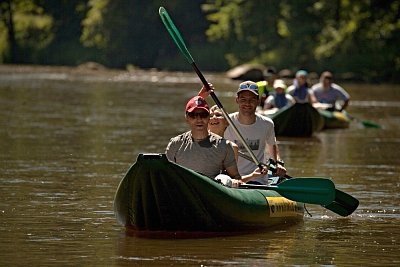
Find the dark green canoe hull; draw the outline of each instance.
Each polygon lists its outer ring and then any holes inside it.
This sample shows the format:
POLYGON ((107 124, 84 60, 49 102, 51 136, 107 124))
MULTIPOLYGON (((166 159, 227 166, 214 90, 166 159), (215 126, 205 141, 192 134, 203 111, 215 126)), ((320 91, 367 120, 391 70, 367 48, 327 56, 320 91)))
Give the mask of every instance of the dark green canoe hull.
POLYGON ((316 109, 311 105, 307 103, 301 104, 296 102, 296 104, 286 108, 281 109, 276 113, 269 116, 274 121, 275 127, 275 134, 279 136, 309 137, 314 133, 319 131, 323 129, 324 123, 324 119, 316 109))
POLYGON ((318 110, 321 115, 323 116, 324 120, 324 129, 333 129, 348 128, 350 124, 351 119, 350 118, 347 114, 346 112, 333 111, 323 110, 318 110))
POLYGON ((303 204, 289 200, 280 196, 277 192, 270 190, 228 188, 210 179, 191 170, 168 161, 164 154, 140 154, 121 182, 116 193, 114 201, 114 211, 119 223, 128 228, 141 231, 175 231, 228 232, 237 231, 241 232, 281 225, 294 223, 302 220, 304 211, 303 204))

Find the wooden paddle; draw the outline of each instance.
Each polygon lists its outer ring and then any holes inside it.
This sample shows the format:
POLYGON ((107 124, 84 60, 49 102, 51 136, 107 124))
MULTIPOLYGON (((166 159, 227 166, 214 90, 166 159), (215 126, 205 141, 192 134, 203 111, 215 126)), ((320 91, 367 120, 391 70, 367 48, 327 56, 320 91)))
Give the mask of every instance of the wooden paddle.
POLYGON ((292 178, 284 181, 277 185, 273 186, 262 185, 248 184, 243 184, 239 185, 239 188, 273 190, 277 192, 284 197, 291 200, 305 203, 323 205, 327 205, 333 202, 335 197, 335 187, 333 183, 330 179, 322 178, 292 178))
POLYGON ((175 25, 172 21, 169 15, 164 7, 159 7, 159 14, 164 25, 177 46, 181 52, 192 66, 196 73, 207 90, 210 94, 214 101, 220 109, 227 121, 234 131, 236 135, 242 143, 249 154, 252 160, 261 170, 263 166, 258 160, 255 156, 250 148, 240 133, 225 110, 222 104, 217 97, 214 92, 210 87, 207 81, 197 66, 194 60, 188 50, 184 41, 175 25))
MULTIPOLYGON (((320 204, 321 205, 331 211, 339 215, 344 217, 348 216, 354 212, 357 208, 359 204, 358 200, 352 196, 338 189, 335 189, 335 196, 332 202, 327 204, 320 204)), ((248 160, 250 160, 251 159, 247 155, 240 151, 239 152, 239 156, 240 156, 248 160)), ((285 175, 285 178, 289 179, 293 179, 294 178, 288 175, 285 175)), ((309 203, 312 204, 318 204, 320 203, 309 203)))

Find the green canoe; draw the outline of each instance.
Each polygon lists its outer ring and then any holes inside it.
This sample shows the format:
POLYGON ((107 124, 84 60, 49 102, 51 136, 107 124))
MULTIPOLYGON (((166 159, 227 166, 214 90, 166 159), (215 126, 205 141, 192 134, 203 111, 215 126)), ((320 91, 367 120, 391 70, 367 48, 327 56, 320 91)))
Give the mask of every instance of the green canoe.
POLYGON ((323 116, 324 120, 324 125, 323 129, 331 129, 344 128, 348 128, 350 124, 351 119, 347 114, 346 112, 332 111, 325 110, 321 109, 318 109, 319 113, 323 116))
POLYGON ((275 127, 275 134, 279 136, 309 137, 315 132, 322 130, 324 123, 324 119, 317 110, 308 103, 301 104, 297 103, 289 107, 281 109, 277 112, 268 116, 274 121, 275 127))
POLYGON ((273 190, 228 188, 207 177, 169 161, 164 154, 140 154, 119 185, 114 200, 114 209, 118 222, 127 228, 136 232, 144 231, 207 232, 244 232, 297 222, 302 220, 304 211, 303 203, 292 201, 283 197, 273 190))

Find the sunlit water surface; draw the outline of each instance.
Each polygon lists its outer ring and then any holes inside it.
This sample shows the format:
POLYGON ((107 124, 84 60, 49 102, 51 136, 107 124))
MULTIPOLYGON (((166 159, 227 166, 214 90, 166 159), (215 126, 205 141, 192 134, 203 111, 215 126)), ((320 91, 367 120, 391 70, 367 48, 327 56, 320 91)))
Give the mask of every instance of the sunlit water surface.
MULTIPOLYGON (((310 138, 279 138, 281 153, 291 176, 313 176, 332 177, 337 187, 359 199, 361 204, 354 214, 347 218, 342 218, 318 206, 307 205, 312 217, 306 215, 303 222, 297 225, 255 234, 226 237, 187 239, 156 239, 140 238, 128 235, 115 219, 113 212, 113 199, 117 186, 127 170, 140 152, 163 152, 169 138, 187 130, 183 117, 184 103, 199 90, 200 84, 195 74, 161 74, 136 75, 127 73, 88 77, 61 73, 2 73, 0 79, 0 266, 168 266, 299 266, 316 265, 339 266, 400 266, 399 158, 400 152, 400 86, 387 86, 345 84, 353 99, 349 112, 360 120, 371 120, 382 125, 384 129, 367 129, 355 120, 349 129, 324 131, 310 138)), ((234 94, 237 82, 228 80, 221 75, 207 74, 207 78, 217 87, 216 92, 228 112, 235 111, 234 94)))

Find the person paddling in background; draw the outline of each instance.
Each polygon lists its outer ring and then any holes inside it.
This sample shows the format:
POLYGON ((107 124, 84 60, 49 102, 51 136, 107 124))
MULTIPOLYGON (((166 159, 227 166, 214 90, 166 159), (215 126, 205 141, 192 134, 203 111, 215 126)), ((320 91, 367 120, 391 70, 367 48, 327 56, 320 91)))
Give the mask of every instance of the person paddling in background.
POLYGON ((220 180, 224 185, 236 187, 241 183, 264 175, 264 170, 260 171, 257 167, 251 174, 242 177, 238 172, 237 165, 232 146, 227 140, 207 130, 210 117, 209 106, 203 97, 199 96, 195 96, 188 101, 186 106, 185 113, 186 122, 189 124, 190 130, 171 139, 166 149, 166 156, 171 161, 200 173, 213 179, 220 180), (227 175, 221 174, 225 171, 227 175))
POLYGON ((318 102, 325 104, 329 104, 327 109, 332 111, 337 110, 341 111, 345 109, 348 105, 350 100, 350 96, 342 87, 335 83, 333 83, 333 76, 331 72, 326 71, 321 74, 320 78, 320 82, 316 84, 311 88, 318 102), (340 107, 336 107, 336 104, 340 101, 343 103, 340 107))
POLYGON ((273 87, 275 91, 275 92, 268 96, 268 97, 265 101, 264 107, 264 111, 268 110, 270 113, 271 111, 275 112, 280 109, 286 107, 288 107, 292 105, 296 102, 294 98, 290 95, 285 92, 285 91, 287 87, 284 81, 280 79, 278 79, 274 81, 273 87))
MULTIPOLYGON (((251 148, 255 156, 259 162, 266 162, 270 157, 277 163, 277 175, 282 177, 286 174, 286 170, 283 166, 280 158, 274 130, 274 124, 271 119, 255 113, 259 102, 259 98, 258 87, 256 83, 252 81, 245 81, 240 84, 237 91, 236 102, 240 111, 229 114, 230 118, 235 125, 238 131, 242 134, 243 138, 247 141, 247 145, 251 148)), ((247 175, 252 172, 257 167, 255 163, 239 156, 238 163, 238 167, 240 175, 247 175)), ((236 135, 234 129, 229 125, 224 134, 225 138, 232 141, 238 145, 240 151, 246 151, 244 146, 236 135)), ((264 174, 264 176, 256 178, 248 183, 268 184, 268 176, 264 174)), ((203 87, 198 94, 204 97, 210 94, 204 86, 203 87)))
POLYGON ((278 75, 276 70, 275 67, 271 66, 264 71, 264 80, 262 81, 258 81, 257 83, 259 94, 259 98, 260 102, 259 104, 261 111, 264 107, 265 101, 270 94, 274 91, 273 89, 273 85, 274 81, 278 78, 278 75))
POLYGON ((289 94, 294 98, 297 103, 308 103, 312 104, 317 102, 317 101, 312 91, 309 87, 307 80, 307 75, 308 75, 307 71, 303 70, 300 70, 296 72, 296 73, 294 81, 292 85, 288 87, 287 92, 289 94))

